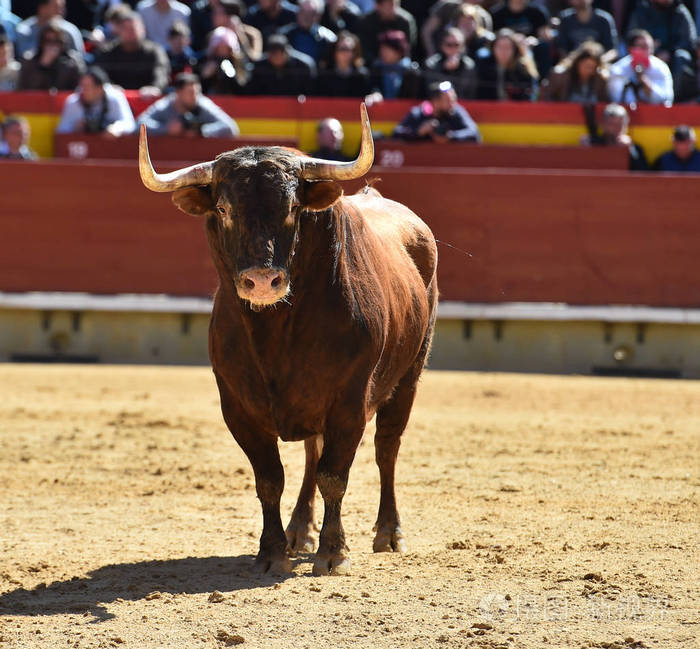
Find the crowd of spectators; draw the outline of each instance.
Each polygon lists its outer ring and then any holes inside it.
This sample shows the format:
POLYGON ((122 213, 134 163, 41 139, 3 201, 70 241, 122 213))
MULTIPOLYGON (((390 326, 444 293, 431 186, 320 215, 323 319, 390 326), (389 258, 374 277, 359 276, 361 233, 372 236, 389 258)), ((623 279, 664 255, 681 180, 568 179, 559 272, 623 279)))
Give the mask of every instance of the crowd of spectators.
POLYGON ((198 74, 204 94, 307 95, 368 98, 370 102, 396 98, 427 99, 429 85, 449 80, 459 99, 586 102, 611 100, 629 105, 644 103, 670 105, 675 102, 697 101, 700 96, 696 0, 477 0, 307 0, 101 0, 0 0, 0 90, 75 89, 87 67, 96 65, 106 72, 110 84, 154 97, 171 89, 175 77, 182 72, 198 74))

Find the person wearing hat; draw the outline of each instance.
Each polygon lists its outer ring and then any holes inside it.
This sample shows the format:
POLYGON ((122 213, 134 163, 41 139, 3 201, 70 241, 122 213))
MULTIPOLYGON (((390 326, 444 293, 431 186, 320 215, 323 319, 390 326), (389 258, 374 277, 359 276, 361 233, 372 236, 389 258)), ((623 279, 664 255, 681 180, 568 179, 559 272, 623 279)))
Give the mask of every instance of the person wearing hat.
POLYGON ((202 94, 199 79, 194 73, 180 73, 173 83, 174 89, 171 93, 155 102, 137 118, 139 128, 143 123, 147 126, 149 134, 195 137, 236 137, 239 133, 238 126, 232 118, 211 100, 202 94))
POLYGON ((291 48, 286 36, 279 34, 274 34, 268 39, 266 52, 262 59, 255 64, 247 90, 252 95, 279 95, 284 96, 307 95, 311 94, 316 74, 316 66, 314 61, 306 55, 291 48))
POLYGON ((100 67, 92 66, 81 76, 77 90, 69 96, 64 105, 60 121, 56 133, 102 133, 109 137, 116 137, 133 133, 135 129, 135 123, 131 109, 122 90, 110 84, 107 75, 100 67))
POLYGON ((370 68, 370 83, 372 90, 367 99, 370 104, 387 99, 393 99, 402 98, 415 99, 422 95, 422 79, 419 65, 410 59, 409 54, 410 48, 405 34, 398 29, 381 34, 379 38, 379 55, 370 68))
POLYGON ((423 140, 443 143, 452 141, 461 142, 478 142, 482 140, 478 127, 468 113, 457 101, 456 92, 449 81, 431 83, 428 89, 428 100, 417 106, 413 107, 393 132, 392 137, 414 141, 423 140))
POLYGON ((654 163, 653 170, 657 171, 674 172, 689 172, 696 173, 700 172, 700 152, 696 147, 696 137, 694 129, 686 125, 679 125, 674 129, 672 139, 672 149, 660 155, 654 163))

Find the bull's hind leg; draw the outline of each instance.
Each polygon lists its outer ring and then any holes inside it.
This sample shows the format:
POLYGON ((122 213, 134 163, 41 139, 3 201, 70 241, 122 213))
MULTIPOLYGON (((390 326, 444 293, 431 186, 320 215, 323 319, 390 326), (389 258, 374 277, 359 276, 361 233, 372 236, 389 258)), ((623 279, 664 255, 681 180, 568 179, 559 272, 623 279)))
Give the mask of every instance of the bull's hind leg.
POLYGON ((305 451, 306 459, 304 475, 297 502, 286 530, 286 535, 290 549, 294 552, 313 552, 315 544, 313 534, 316 529, 314 519, 314 505, 316 490, 316 471, 323 444, 322 436, 318 435, 305 440, 305 451))
POLYGON ((377 520, 375 525, 376 533, 373 543, 373 552, 405 552, 407 548, 401 527, 396 501, 395 488, 395 468, 402 434, 407 424, 413 404, 419 378, 432 340, 432 323, 419 354, 411 368, 403 377, 389 400, 378 409, 376 421, 375 448, 375 457, 380 473, 380 501, 377 520))

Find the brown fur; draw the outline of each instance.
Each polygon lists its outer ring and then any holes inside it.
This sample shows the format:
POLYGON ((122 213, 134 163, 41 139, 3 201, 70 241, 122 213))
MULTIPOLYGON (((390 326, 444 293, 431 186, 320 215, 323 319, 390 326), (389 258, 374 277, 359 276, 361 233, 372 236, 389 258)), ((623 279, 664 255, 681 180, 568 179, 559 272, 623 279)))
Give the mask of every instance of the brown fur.
POLYGON ((417 382, 430 346, 437 302, 435 241, 428 227, 406 207, 383 198, 373 187, 347 198, 332 180, 312 183, 298 179, 298 156, 279 148, 249 148, 218 157, 211 188, 188 188, 175 193, 172 200, 185 212, 205 216, 208 239, 220 281, 210 327, 210 354, 220 393, 224 420, 252 463, 264 519, 258 562, 263 570, 285 569, 288 538, 293 550, 306 548, 313 515, 309 487, 315 478, 325 502, 326 512, 313 572, 344 572, 349 562, 340 517, 340 507, 354 454, 368 420, 377 412, 376 448, 382 486, 375 550, 402 549, 403 542, 394 495, 394 467, 400 439, 411 409, 417 382), (320 457, 307 446, 307 469, 300 499, 285 538, 278 507, 285 480, 277 448, 278 437, 286 441, 319 439, 324 443, 320 457), (284 301, 255 312, 237 295, 236 276, 241 267, 284 267, 289 273, 292 294, 284 301))

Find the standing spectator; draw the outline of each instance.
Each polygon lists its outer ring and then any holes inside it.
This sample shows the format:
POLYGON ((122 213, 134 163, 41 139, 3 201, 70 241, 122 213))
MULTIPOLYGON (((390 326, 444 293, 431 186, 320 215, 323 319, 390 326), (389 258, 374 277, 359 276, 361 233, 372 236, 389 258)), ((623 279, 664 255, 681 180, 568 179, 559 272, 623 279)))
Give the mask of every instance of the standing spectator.
POLYGON ((613 18, 610 14, 602 10, 593 8, 593 0, 570 0, 571 8, 562 11, 560 15, 560 24, 556 43, 561 54, 568 54, 586 41, 594 41, 603 46, 605 52, 618 50, 618 39, 617 32, 613 18))
POLYGON ((613 103, 606 106, 603 113, 600 133, 593 125, 590 134, 581 138, 581 144, 585 146, 618 146, 627 148, 629 156, 629 171, 648 171, 648 165, 644 151, 641 146, 633 142, 628 133, 629 116, 624 107, 618 104, 613 103))
POLYGON ((248 88, 249 94, 266 95, 308 95, 312 91, 316 75, 316 67, 313 59, 301 53, 294 51, 289 45, 287 38, 282 35, 272 35, 269 39, 266 53, 261 60, 255 63, 248 88))
POLYGON ((72 24, 62 18, 65 8, 65 0, 38 0, 36 14, 16 25, 15 49, 17 57, 20 58, 30 51, 36 50, 39 44, 39 32, 50 20, 58 24, 59 28, 65 35, 68 49, 74 50, 82 56, 85 52, 84 43, 79 30, 72 24))
POLYGON ((598 43, 591 41, 586 41, 562 60, 551 72, 548 78, 542 82, 540 87, 541 93, 540 99, 547 101, 563 101, 590 104, 609 101, 608 85, 609 79, 609 71, 603 57, 603 47, 598 43))
POLYGON ((409 54, 415 46, 417 41, 417 29, 415 21, 412 15, 400 7, 400 0, 376 0, 374 10, 361 18, 357 28, 366 61, 371 64, 378 55, 379 47, 379 35, 391 31, 400 31, 404 33, 409 47, 409 54))
POLYGON ((319 122, 317 129, 318 146, 317 150, 309 154, 311 157, 334 161, 346 162, 351 160, 342 153, 341 149, 344 141, 344 132, 341 124, 336 118, 325 118, 319 122))
POLYGON ((166 52, 168 56, 170 66, 171 82, 180 72, 192 72, 197 64, 197 57, 190 46, 191 42, 191 33, 189 27, 183 22, 177 21, 172 25, 168 31, 166 52))
POLYGON ((263 37, 265 47, 269 37, 278 32, 280 28, 295 22, 298 9, 297 6, 286 0, 258 0, 257 4, 252 6, 246 18, 246 22, 260 31, 263 37))
POLYGON ((424 66, 423 75, 427 85, 437 81, 450 80, 459 99, 472 99, 476 92, 477 80, 475 62, 465 54, 465 43, 463 34, 457 27, 449 27, 444 34, 440 46, 440 51, 426 60, 424 66))
POLYGON ((428 90, 429 99, 418 106, 413 107, 402 121, 394 130, 393 137, 409 140, 429 140, 442 143, 450 141, 471 142, 480 142, 481 136, 477 126, 464 108, 458 104, 456 94, 450 82, 433 83, 428 90))
POLYGON ((379 55, 370 68, 370 82, 372 91, 369 97, 369 104, 387 99, 408 98, 418 98, 422 93, 422 81, 418 64, 409 58, 409 46, 404 32, 396 30, 381 34, 379 38, 379 55))
POLYGON ((117 39, 106 46, 95 58, 95 62, 106 71, 112 83, 127 89, 138 89, 144 94, 159 94, 167 87, 169 80, 169 63, 167 55, 163 47, 145 38, 145 30, 140 16, 133 12, 122 14, 116 27, 117 39))
POLYGON ((350 0, 326 0, 325 8, 321 20, 321 24, 337 34, 342 31, 356 32, 362 13, 360 9, 355 3, 350 0))
POLYGON ((77 91, 67 97, 56 133, 102 133, 109 137, 118 137, 135 132, 135 123, 132 112, 123 91, 111 85, 105 72, 94 65, 82 76, 77 91))
POLYGON ((146 124, 149 132, 158 135, 165 135, 199 137, 237 137, 240 131, 234 120, 206 96, 202 95, 198 77, 189 73, 182 73, 176 78, 173 91, 153 104, 138 117, 138 125, 146 124))
POLYGON ((479 6, 466 3, 462 5, 457 13, 455 25, 462 33, 465 39, 466 54, 475 61, 482 56, 487 56, 495 36, 492 31, 486 28, 481 18, 482 14, 478 12, 479 6))
POLYGON ((243 54, 249 63, 260 59, 262 55, 263 40, 260 31, 254 27, 243 22, 247 11, 245 6, 241 0, 217 0, 212 15, 214 27, 222 26, 234 30, 243 54))
POLYGON ((524 38, 509 29, 502 29, 497 34, 491 45, 489 56, 479 59, 477 65, 478 86, 477 91, 477 99, 505 101, 532 101, 536 100, 537 90, 538 72, 524 38))
POLYGON ((189 7, 175 0, 141 0, 137 6, 137 11, 143 21, 148 39, 166 48, 168 31, 173 24, 178 21, 188 24, 191 12, 189 7))
POLYGON ((492 7, 491 12, 493 20, 493 28, 496 32, 507 27, 517 33, 537 38, 540 30, 548 25, 549 15, 542 6, 531 3, 530 0, 506 0, 492 7))
POLYGON ((30 58, 25 58, 22 63, 17 90, 71 90, 75 88, 85 68, 82 58, 73 50, 68 50, 65 34, 60 28, 58 21, 52 19, 42 27, 39 37, 39 46, 37 52, 30 58))
POLYGON ((696 138, 695 131, 687 125, 681 125, 674 128, 672 139, 672 149, 660 155, 656 160, 652 168, 656 171, 675 172, 689 172, 700 173, 700 152, 696 147, 696 138))
POLYGON ((333 32, 320 24, 324 5, 323 0, 300 0, 297 13, 296 22, 282 27, 279 32, 287 37, 290 45, 294 49, 305 54, 313 59, 317 64, 323 59, 327 58, 331 49, 337 38, 333 32))
POLYGON ((672 75, 667 65, 660 59, 653 55, 654 49, 652 36, 647 32, 642 30, 634 30, 629 33, 628 40, 629 54, 611 66, 611 76, 609 84, 609 91, 612 101, 635 106, 639 103, 660 104, 670 106, 673 102, 674 96, 672 75))
POLYGON ((645 30, 650 34, 654 42, 654 52, 656 56, 669 66, 674 82, 674 91, 678 94, 684 74, 692 74, 693 57, 697 35, 696 28, 690 13, 684 4, 679 0, 640 0, 630 18, 628 26, 630 30, 645 30))
POLYGON ((14 48, 7 34, 0 32, 0 92, 12 91, 16 89, 21 66, 19 62, 14 59, 14 48))
POLYGON ((249 72, 236 35, 232 30, 226 27, 217 27, 210 35, 206 56, 201 62, 199 69, 199 74, 205 94, 241 94, 249 79, 249 72))
POLYGON ((363 62, 360 44, 357 36, 347 31, 341 31, 334 46, 331 60, 318 73, 316 95, 335 97, 364 97, 370 92, 369 73, 363 62))
POLYGON ((2 125, 2 141, 0 141, 0 158, 20 160, 33 160, 38 157, 34 151, 29 148, 28 143, 30 135, 30 130, 28 122, 23 116, 8 116, 2 125))
POLYGON ((431 9, 428 17, 421 28, 421 38, 423 46, 429 56, 435 53, 444 31, 448 27, 452 25, 458 26, 459 17, 466 8, 470 8, 477 19, 477 23, 480 28, 489 31, 493 30, 493 22, 490 14, 484 8, 477 4, 472 4, 465 0, 438 0, 431 9))

